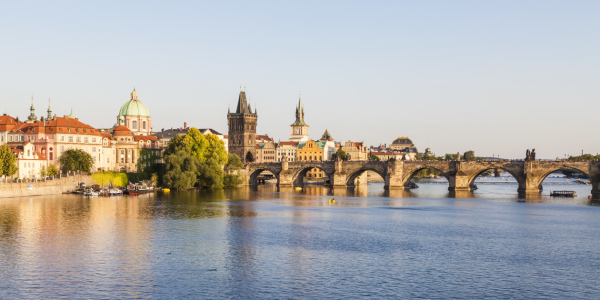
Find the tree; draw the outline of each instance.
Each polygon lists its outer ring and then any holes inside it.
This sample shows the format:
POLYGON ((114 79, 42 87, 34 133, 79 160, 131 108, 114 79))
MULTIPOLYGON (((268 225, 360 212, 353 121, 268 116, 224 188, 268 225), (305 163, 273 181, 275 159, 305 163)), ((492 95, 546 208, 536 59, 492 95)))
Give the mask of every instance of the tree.
POLYGON ((193 156, 186 150, 180 150, 173 154, 167 155, 163 158, 165 159, 166 171, 163 178, 163 183, 170 188, 184 189, 193 187, 197 182, 197 175, 200 163, 197 158, 193 156))
POLYGON ((63 153, 59 159, 60 164, 63 172, 74 171, 90 172, 94 164, 92 157, 90 154, 81 149, 69 149, 63 153))
POLYGON ((217 135, 210 133, 206 135, 206 139, 208 143, 208 146, 206 154, 206 161, 214 161, 217 165, 221 166, 225 165, 228 161, 228 154, 225 148, 224 143, 217 135))
POLYGON ((0 149, 0 175, 11 176, 15 174, 18 170, 16 163, 17 159, 14 153, 10 149, 6 143, 0 149))
POLYGON ((472 161, 476 159, 474 151, 470 150, 465 152, 463 158, 464 156, 464 160, 468 161, 472 161))
POLYGON ((208 156, 210 156, 209 151, 209 142, 204 134, 202 134, 199 130, 195 128, 190 128, 187 132, 184 138, 192 155, 197 158, 201 162, 205 162, 208 156))
POLYGON ((50 176, 55 176, 59 174, 59 172, 55 165, 54 164, 50 164, 48 168, 47 173, 50 176))
POLYGON ((46 177, 47 175, 47 171, 46 166, 42 164, 42 167, 41 165, 39 173, 41 177, 46 177))
POLYGON ((186 151, 190 151, 190 148, 188 143, 188 139, 185 139, 185 136, 181 135, 176 135, 176 136, 172 138, 169 142, 169 143, 165 149, 163 155, 165 156, 169 155, 174 154, 182 150, 186 151))
POLYGON ((237 154, 231 153, 229 153, 228 156, 228 161, 226 165, 228 169, 233 169, 235 170, 240 169, 244 167, 244 165, 240 158, 237 154))
POLYGON ((223 188, 223 182, 224 172, 220 165, 215 161, 209 161, 204 163, 200 163, 197 174, 198 182, 200 187, 209 188, 223 188))
POLYGON ((377 156, 372 154, 370 155, 369 156, 369 160, 374 161, 380 161, 380 158, 377 156))
POLYGON ((415 156, 415 160, 421 160, 422 158, 419 152, 417 151, 415 156))
POLYGON ((457 158, 457 154, 445 154, 445 155, 444 159, 449 160, 456 160, 457 158))
POLYGON ((332 159, 335 160, 336 160, 338 156, 339 156, 341 160, 346 161, 347 159, 347 155, 345 151, 340 148, 340 149, 336 150, 338 151, 332 155, 332 159))
POLYGON ((237 174, 237 170, 238 170, 244 167, 243 163, 238 155, 233 153, 229 153, 226 166, 229 171, 229 174, 225 174, 223 180, 223 186, 233 187, 237 186, 242 183, 241 177, 237 174), (236 171, 235 173, 230 172, 232 171, 236 171))

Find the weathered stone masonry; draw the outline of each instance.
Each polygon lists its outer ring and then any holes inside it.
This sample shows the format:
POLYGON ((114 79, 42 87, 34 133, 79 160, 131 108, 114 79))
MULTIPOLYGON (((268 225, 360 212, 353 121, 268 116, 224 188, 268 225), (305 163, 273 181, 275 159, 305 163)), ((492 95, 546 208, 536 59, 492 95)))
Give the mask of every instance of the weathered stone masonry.
POLYGON ((334 187, 353 187, 356 178, 366 171, 372 171, 380 175, 384 180, 386 189, 408 189, 412 177, 419 171, 425 169, 435 169, 448 179, 450 191, 473 191, 475 181, 479 174, 487 170, 501 169, 509 173, 518 181, 518 193, 539 193, 541 189, 541 183, 549 174, 558 170, 572 170, 587 175, 592 185, 592 195, 596 198, 600 198, 600 162, 520 161, 471 162, 461 161, 323 161, 285 162, 276 163, 266 163, 250 164, 245 167, 249 178, 248 185, 255 185, 260 172, 267 170, 274 174, 279 186, 288 186, 299 187, 303 186, 303 178, 310 169, 315 168, 321 169, 326 175, 334 187))

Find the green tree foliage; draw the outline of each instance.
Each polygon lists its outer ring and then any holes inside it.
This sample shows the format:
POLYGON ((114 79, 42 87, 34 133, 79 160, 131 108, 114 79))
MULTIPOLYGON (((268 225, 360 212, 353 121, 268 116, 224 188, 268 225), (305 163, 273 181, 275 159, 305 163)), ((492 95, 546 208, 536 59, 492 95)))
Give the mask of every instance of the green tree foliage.
POLYGON ((235 187, 242 183, 242 180, 240 176, 236 174, 228 174, 224 176, 223 181, 223 185, 227 187, 235 187))
POLYGON ((197 158, 201 162, 205 162, 209 156, 209 142, 204 134, 202 134, 199 130, 195 128, 190 128, 187 132, 184 138, 187 142, 188 148, 193 156, 197 158))
POLYGON ((477 160, 476 159, 474 151, 470 150, 468 151, 466 151, 463 156, 464 160, 469 161, 477 160))
POLYGON ((166 168, 163 178, 163 183, 170 188, 185 189, 193 187, 197 182, 197 174, 199 170, 200 163, 199 160, 188 151, 184 150, 180 150, 174 154, 166 155, 164 156, 166 168))
POLYGON ((447 160, 456 160, 457 158, 457 154, 445 154, 445 157, 443 157, 447 160))
POLYGON ((338 156, 339 156, 341 160, 346 161, 347 159, 347 155, 345 151, 344 152, 341 148, 337 150, 337 152, 332 155, 332 159, 335 160, 336 160, 338 156))
POLYGON ((200 187, 209 188, 223 188, 223 183, 224 171, 218 163, 214 161, 210 161, 205 163, 200 163, 199 166, 197 175, 198 181, 200 187))
POLYGON ((419 152, 416 152, 415 159, 416 160, 422 160, 422 158, 419 152))
POLYGON ((593 161, 600 160, 600 155, 597 155, 595 156, 591 154, 583 154, 585 155, 577 156, 569 156, 569 160, 578 161, 586 161, 584 160, 593 161))
POLYGON ((225 165, 228 161, 228 154, 225 148, 224 143, 217 135, 210 133, 205 136, 208 143, 207 151, 206 156, 206 161, 213 162, 220 166, 225 165))
POLYGON ((129 181, 128 175, 125 173, 118 173, 114 171, 109 171, 107 172, 99 173, 91 175, 93 183, 99 185, 104 186, 108 186, 112 185, 113 186, 123 187, 128 185, 129 181))
POLYGON ((416 175, 414 176, 419 177, 428 177, 431 175, 440 175, 440 172, 433 169, 425 169, 418 171, 416 175))
POLYGON ((233 153, 229 153, 228 156, 228 161, 226 165, 228 169, 236 170, 244 167, 244 165, 241 159, 238 155, 233 153))
POLYGON ((17 160, 15 155, 10 149, 6 143, 0 149, 0 175, 11 176, 15 174, 18 170, 16 163, 17 160))
POLYGON ((58 169, 54 164, 50 164, 48 168, 48 170, 47 172, 49 176, 57 176, 59 173, 58 169))
POLYGON ((75 171, 90 172, 94 164, 93 160, 91 155, 81 149, 71 149, 64 152, 59 159, 61 167, 64 172, 75 171))
POLYGON ((190 148, 187 140, 184 135, 176 135, 176 136, 172 138, 169 142, 169 143, 165 149, 163 155, 165 156, 169 155, 174 154, 182 150, 186 151, 190 151, 190 148))
POLYGON ((47 175, 47 169, 45 165, 42 165, 40 168, 40 169, 39 173, 41 177, 46 177, 47 175))
POLYGON ((380 158, 377 156, 372 154, 370 155, 369 156, 369 160, 372 161, 380 161, 380 158))

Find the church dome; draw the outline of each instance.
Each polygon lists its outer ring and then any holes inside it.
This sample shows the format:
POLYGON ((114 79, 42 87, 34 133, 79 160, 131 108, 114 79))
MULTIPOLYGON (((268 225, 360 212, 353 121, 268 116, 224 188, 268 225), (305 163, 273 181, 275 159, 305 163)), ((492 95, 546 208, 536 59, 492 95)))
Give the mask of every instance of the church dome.
POLYGON ((130 129, 123 125, 119 125, 113 129, 113 135, 115 136, 132 135, 130 129))
POLYGON ((131 94, 131 99, 122 106, 120 110, 119 115, 124 116, 137 116, 150 117, 149 112, 147 108, 138 98, 138 92, 134 89, 131 94))
POLYGON ((393 145, 404 145, 408 144, 412 145, 413 144, 412 140, 411 140, 407 137, 399 137, 393 141, 392 144, 393 145))

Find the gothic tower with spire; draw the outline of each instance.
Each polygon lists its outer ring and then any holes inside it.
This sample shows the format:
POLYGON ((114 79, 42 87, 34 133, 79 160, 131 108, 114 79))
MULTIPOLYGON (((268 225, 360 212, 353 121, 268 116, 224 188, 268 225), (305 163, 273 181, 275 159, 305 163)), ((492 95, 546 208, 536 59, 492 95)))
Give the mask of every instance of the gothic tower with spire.
POLYGON ((256 136, 257 116, 256 109, 253 113, 250 105, 247 101, 245 91, 240 91, 238 102, 235 113, 228 112, 227 116, 229 129, 228 132, 228 149, 229 153, 233 153, 238 155, 244 163, 254 162, 257 158, 256 143, 256 136))
POLYGON ((309 137, 309 126, 304 121, 304 109, 301 102, 301 98, 300 96, 298 105, 296 108, 296 119, 294 123, 290 125, 291 127, 291 134, 290 141, 297 141, 299 142, 308 141, 309 137))

